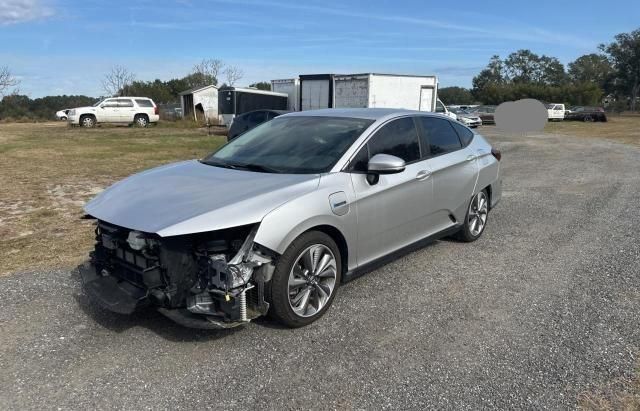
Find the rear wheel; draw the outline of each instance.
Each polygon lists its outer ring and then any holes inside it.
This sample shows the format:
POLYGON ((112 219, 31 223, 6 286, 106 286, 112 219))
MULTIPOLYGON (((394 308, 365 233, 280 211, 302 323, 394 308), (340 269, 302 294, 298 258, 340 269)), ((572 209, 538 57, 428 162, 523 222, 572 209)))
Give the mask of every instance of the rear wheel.
POLYGON ((586 115, 583 119, 584 122, 592 122, 594 121, 592 116, 588 115, 586 115))
POLYGON ((149 120, 147 116, 142 114, 143 115, 138 114, 140 115, 136 115, 134 119, 134 124, 139 127, 147 127, 149 123, 149 120))
POLYGON ((489 198, 485 189, 474 196, 471 200, 465 218, 465 222, 456 236, 460 240, 466 242, 471 242, 477 240, 482 235, 488 219, 489 203, 488 204, 489 198))
POLYGON ((271 316, 288 327, 299 327, 307 325, 320 318, 329 308, 335 296, 341 277, 341 261, 339 249, 333 240, 327 234, 316 231, 311 231, 297 237, 278 260, 275 271, 271 280, 267 285, 267 296, 271 305, 269 311, 271 316))

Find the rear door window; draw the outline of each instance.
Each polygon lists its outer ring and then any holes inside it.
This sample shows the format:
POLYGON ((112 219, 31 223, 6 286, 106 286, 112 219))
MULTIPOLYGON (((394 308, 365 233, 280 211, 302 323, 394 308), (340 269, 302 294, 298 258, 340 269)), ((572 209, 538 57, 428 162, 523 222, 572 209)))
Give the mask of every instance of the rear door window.
POLYGON ((421 134, 423 146, 429 148, 429 152, 431 156, 435 156, 452 152, 461 149, 462 145, 460 139, 451 122, 445 119, 433 117, 419 116, 418 120, 422 130, 421 134))
POLYGON ((132 107, 134 106, 132 100, 130 99, 117 99, 117 106, 120 107, 132 107))
POLYGON ((255 111, 257 112, 250 113, 247 115, 246 120, 247 123, 254 125, 260 124, 265 121, 265 112, 263 111, 255 111))
POLYGON ((139 107, 144 107, 149 108, 153 107, 153 104, 151 100, 143 99, 136 99, 135 101, 139 107))
POLYGON ((470 129, 456 122, 450 122, 453 126, 458 135, 463 146, 465 147, 470 144, 473 138, 474 134, 470 129))

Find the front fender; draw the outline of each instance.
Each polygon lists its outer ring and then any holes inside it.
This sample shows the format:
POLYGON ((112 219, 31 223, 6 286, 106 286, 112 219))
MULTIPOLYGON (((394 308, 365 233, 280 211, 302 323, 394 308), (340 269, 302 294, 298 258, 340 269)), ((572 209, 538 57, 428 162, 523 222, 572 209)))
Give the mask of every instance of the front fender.
POLYGON ((349 250, 354 250, 348 253, 348 270, 356 266, 355 246, 356 240, 356 220, 355 207, 350 206, 347 212, 342 215, 335 214, 330 203, 330 195, 342 191, 346 196, 348 206, 355 201, 350 179, 348 173, 333 173, 322 177, 318 189, 295 199, 275 209, 264 217, 260 225, 254 241, 280 254, 284 253, 288 246, 301 234, 315 227, 322 226, 331 226, 340 232, 344 238, 349 250))

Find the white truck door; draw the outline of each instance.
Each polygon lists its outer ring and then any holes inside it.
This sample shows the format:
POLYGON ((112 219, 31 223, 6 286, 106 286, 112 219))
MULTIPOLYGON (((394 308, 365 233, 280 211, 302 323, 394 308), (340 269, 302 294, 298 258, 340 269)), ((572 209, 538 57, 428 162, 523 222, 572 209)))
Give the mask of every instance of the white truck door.
POLYGON ((425 111, 432 112, 435 98, 435 88, 432 86, 422 86, 420 90, 420 98, 419 111, 425 111))

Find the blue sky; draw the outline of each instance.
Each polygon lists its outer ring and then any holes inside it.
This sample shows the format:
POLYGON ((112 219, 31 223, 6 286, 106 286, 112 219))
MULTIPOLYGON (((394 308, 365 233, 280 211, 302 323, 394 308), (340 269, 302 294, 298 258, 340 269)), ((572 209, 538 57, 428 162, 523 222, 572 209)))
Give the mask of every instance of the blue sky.
POLYGON ((115 64, 125 66, 141 80, 168 79, 185 75, 201 58, 217 58, 241 68, 245 74, 239 86, 253 82, 313 73, 379 72, 438 75, 442 86, 456 85, 469 87, 474 74, 484 67, 492 54, 504 55, 521 48, 557 57, 566 64, 580 55, 596 51, 598 43, 610 41, 615 34, 640 28, 640 2, 636 0, 610 2, 564 1, 507 2, 493 1, 409 1, 263 0, 129 0, 0 0, 0 66, 7 65, 21 81, 20 91, 33 97, 56 94, 74 94, 101 95, 101 77, 115 64))

